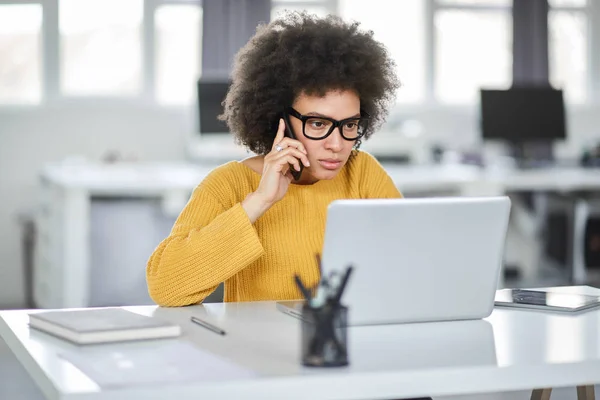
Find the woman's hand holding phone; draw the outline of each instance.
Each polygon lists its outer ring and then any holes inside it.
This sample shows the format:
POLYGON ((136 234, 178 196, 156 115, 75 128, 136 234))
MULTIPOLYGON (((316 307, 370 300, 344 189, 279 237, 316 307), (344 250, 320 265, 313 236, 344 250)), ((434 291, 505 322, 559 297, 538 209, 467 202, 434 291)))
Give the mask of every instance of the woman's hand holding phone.
POLYGON ((300 141, 285 136, 285 124, 282 118, 280 119, 276 136, 271 150, 264 158, 263 170, 260 182, 257 190, 249 195, 242 203, 243 206, 252 222, 256 220, 274 204, 284 197, 293 178, 289 168, 294 168, 299 172, 301 169, 301 163, 305 166, 310 166, 306 150, 300 141))

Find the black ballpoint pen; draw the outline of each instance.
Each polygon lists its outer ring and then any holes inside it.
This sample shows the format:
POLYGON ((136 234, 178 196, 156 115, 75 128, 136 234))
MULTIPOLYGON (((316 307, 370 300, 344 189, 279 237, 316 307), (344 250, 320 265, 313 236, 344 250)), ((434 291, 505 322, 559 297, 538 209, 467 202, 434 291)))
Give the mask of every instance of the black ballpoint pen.
POLYGON ((221 335, 225 335, 226 333, 224 330, 207 322, 200 319, 196 317, 192 316, 190 321, 214 332, 221 335))
POLYGON ((296 283, 308 304, 310 304, 312 297, 309 291, 303 284, 299 276, 295 274, 294 278, 296 283))
POLYGON ((339 286, 335 295, 334 302, 337 304, 339 304, 343 293, 348 281, 353 269, 353 265, 349 265, 351 266, 348 266, 341 283, 339 286))

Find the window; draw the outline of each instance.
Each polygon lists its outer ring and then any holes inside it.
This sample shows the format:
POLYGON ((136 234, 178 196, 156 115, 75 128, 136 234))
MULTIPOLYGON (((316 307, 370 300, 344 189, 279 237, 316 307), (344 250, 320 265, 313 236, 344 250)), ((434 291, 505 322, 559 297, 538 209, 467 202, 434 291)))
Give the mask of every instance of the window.
POLYGON ((397 99, 398 103, 414 103, 438 102, 453 104, 472 103, 477 100, 478 91, 481 86, 500 88, 508 87, 512 80, 512 0, 403 0, 394 2, 393 10, 389 7, 390 2, 383 0, 339 0, 338 12, 341 17, 360 21, 365 28, 373 30, 375 38, 385 44, 396 62, 398 75, 402 84, 397 99))
POLYGON ((425 101, 426 85, 426 64, 425 53, 426 49, 425 30, 425 2, 416 0, 405 0, 394 3, 394 12, 383 12, 391 3, 387 0, 372 0, 368 1, 356 0, 339 0, 339 13, 342 18, 359 21, 363 28, 374 31, 374 38, 386 46, 397 65, 397 73, 402 85, 397 98, 397 103, 413 103, 425 101))
POLYGON ((302 1, 274 0, 271 15, 272 19, 278 16, 284 10, 303 10, 322 16, 331 13, 336 13, 345 19, 358 21, 364 29, 373 31, 375 39, 383 43, 389 51, 396 62, 398 76, 402 84, 402 88, 398 93, 397 102, 402 103, 413 103, 425 101, 426 71, 425 48, 425 0, 405 0, 394 2, 394 12, 380 12, 390 7, 390 2, 386 0, 372 0, 368 1, 360 0, 306 0, 302 1), (402 27, 400 32, 397 27, 402 27))
POLYGON ((548 4, 552 7, 585 7, 587 2, 587 0, 549 0, 548 4))
POLYGON ((59 0, 59 9, 61 90, 66 95, 135 95, 140 93, 142 82, 142 44, 143 0, 59 0))
POLYGON ((470 1, 463 0, 439 0, 434 13, 434 89, 436 100, 445 103, 472 103, 476 101, 481 87, 504 89, 509 87, 512 81, 512 27, 511 2, 504 0, 470 1), (476 8, 470 5, 477 3, 476 8))
POLYGON ((470 6, 511 6, 513 0, 436 0, 441 5, 454 5, 463 6, 467 5, 470 6))
POLYGON ((38 4, 1 4, 0 9, 0 103, 38 103, 42 96, 42 48, 41 43, 42 7, 38 4))
POLYGON ((0 104, 37 104, 43 99, 51 101, 74 97, 91 99, 106 98, 114 99, 121 98, 139 101, 153 101, 166 105, 188 105, 196 102, 195 89, 201 70, 203 12, 202 0, 41 0, 39 4, 34 1, 23 4, 16 0, 0 2, 0 104))
POLYGON ((588 56, 589 38, 588 8, 585 0, 553 0, 548 3, 551 7, 548 18, 549 58, 549 65, 550 81, 553 86, 564 90, 566 100, 575 103, 583 103, 587 101, 589 96, 588 90, 590 79, 590 61, 588 56))
MULTIPOLYGON (((375 37, 386 45, 397 64, 402 87, 398 93, 398 102, 417 104, 435 102, 446 104, 472 104, 477 101, 479 89, 483 87, 503 89, 508 88, 512 81, 512 0, 394 0, 394 9, 390 8, 390 3, 382 0, 302 0, 273 0, 274 15, 283 7, 326 10, 335 9, 342 18, 358 20, 366 28, 373 30, 375 37)), ((600 7, 590 0, 548 0, 550 8, 548 18, 549 79, 552 85, 565 90, 566 101, 573 103, 583 103, 600 99, 600 57, 590 50, 597 48, 600 41, 600 30, 591 29, 600 23, 600 7)))
POLYGON ((335 13, 335 7, 336 3, 335 0, 272 0, 271 15, 271 20, 275 19, 287 11, 305 11, 309 13, 314 14, 320 17, 323 17, 331 13, 335 13))
POLYGON ((155 93, 158 102, 164 104, 189 104, 195 101, 196 91, 196 82, 201 72, 201 60, 202 8, 193 4, 166 4, 157 8, 155 12, 155 67, 155 93))

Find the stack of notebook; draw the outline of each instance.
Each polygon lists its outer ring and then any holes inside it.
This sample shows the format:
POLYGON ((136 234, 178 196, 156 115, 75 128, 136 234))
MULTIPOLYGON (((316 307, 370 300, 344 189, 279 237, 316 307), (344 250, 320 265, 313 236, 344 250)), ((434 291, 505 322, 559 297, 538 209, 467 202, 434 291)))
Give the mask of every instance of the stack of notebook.
POLYGON ((544 289, 502 289, 497 291, 495 297, 495 305, 500 307, 521 308, 549 311, 573 313, 594 309, 600 307, 600 297, 596 296, 573 293, 562 292, 559 288, 548 288, 544 289))
POLYGON ((180 326, 152 317, 142 315, 119 308, 99 308, 91 309, 40 312, 29 314, 29 323, 30 327, 67 340, 77 344, 88 344, 176 337, 181 334, 180 326))

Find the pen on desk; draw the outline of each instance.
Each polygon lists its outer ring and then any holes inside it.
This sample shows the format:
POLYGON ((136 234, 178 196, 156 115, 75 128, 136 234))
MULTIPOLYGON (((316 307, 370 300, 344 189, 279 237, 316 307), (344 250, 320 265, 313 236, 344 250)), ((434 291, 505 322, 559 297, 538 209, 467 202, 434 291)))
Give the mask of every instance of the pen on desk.
POLYGON ((192 316, 190 321, 214 332, 221 335, 225 335, 226 333, 224 330, 207 322, 200 319, 196 317, 192 316))
POLYGON ((319 273, 319 282, 312 289, 312 297, 315 298, 322 298, 323 296, 323 291, 322 293, 323 287, 322 287, 326 282, 326 278, 321 274, 323 273, 322 268, 321 256, 320 253, 316 253, 315 256, 319 273))
POLYGON ((308 303, 309 302, 312 300, 312 297, 308 289, 305 287, 300 278, 298 275, 295 275, 294 278, 297 285, 308 303))
POLYGON ((353 269, 353 266, 349 265, 351 266, 348 266, 345 274, 334 298, 334 303, 339 304, 341 300, 341 298, 353 269))

